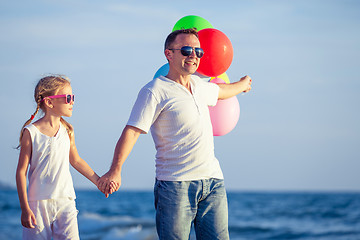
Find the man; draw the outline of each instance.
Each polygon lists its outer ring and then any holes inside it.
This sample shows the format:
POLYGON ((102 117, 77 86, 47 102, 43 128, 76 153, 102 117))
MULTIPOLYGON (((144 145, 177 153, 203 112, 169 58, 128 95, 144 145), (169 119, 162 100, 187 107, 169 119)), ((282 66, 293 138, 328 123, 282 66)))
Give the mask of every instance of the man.
POLYGON ((215 157, 212 128, 208 106, 215 105, 218 99, 225 99, 236 95, 242 92, 248 92, 251 88, 251 77, 245 76, 237 82, 229 84, 220 84, 208 83, 197 77, 192 75, 198 68, 203 52, 195 29, 173 31, 166 39, 164 52, 169 64, 169 71, 167 76, 155 79, 143 87, 140 91, 127 124, 116 146, 113 160, 110 170, 98 181, 98 188, 106 194, 110 193, 109 186, 111 180, 121 185, 121 170, 124 162, 141 133, 147 133, 150 129, 157 150, 156 159, 156 181, 154 190, 156 213, 156 227, 160 239, 188 239, 192 222, 194 223, 197 239, 229 239, 227 200, 222 173, 218 161, 215 157))

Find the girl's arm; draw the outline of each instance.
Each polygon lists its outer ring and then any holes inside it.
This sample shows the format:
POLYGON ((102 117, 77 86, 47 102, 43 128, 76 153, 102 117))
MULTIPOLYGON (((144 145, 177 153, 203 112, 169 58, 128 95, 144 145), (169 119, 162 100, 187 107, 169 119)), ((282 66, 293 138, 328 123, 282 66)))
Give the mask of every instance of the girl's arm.
POLYGON ((31 137, 29 132, 26 128, 23 133, 23 136, 21 140, 21 147, 18 164, 16 172, 16 182, 18 194, 20 205, 22 211, 21 218, 21 222, 24 227, 29 228, 34 228, 36 224, 35 216, 31 210, 29 206, 28 201, 26 185, 26 180, 27 172, 31 157, 32 152, 32 148, 31 137))
POLYGON ((70 164, 80 173, 87 178, 96 185, 99 178, 99 177, 86 162, 86 161, 81 158, 78 153, 75 143, 75 138, 73 133, 72 136, 70 140, 70 164))

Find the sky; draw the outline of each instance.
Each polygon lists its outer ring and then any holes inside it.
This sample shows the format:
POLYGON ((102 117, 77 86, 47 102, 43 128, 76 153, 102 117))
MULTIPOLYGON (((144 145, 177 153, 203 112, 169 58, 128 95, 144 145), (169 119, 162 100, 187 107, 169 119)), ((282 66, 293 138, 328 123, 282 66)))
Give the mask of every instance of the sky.
MULTIPOLYGON (((19 153, 17 149, 20 128, 35 110, 36 105, 33 99, 33 91, 38 80, 48 74, 65 74, 71 79, 73 92, 76 96, 73 115, 68 120, 75 128, 76 145, 80 155, 100 176, 109 169, 116 143, 127 121, 133 104, 141 87, 151 80, 156 72, 166 61, 163 52, 164 41, 177 21, 186 15, 196 15, 204 18, 231 40, 235 57, 226 73, 232 83, 246 74, 253 78, 252 90, 247 94, 237 96, 240 106, 240 118, 235 128, 227 135, 215 137, 215 152, 223 171, 227 189, 237 191, 360 191, 360 93, 360 1, 336 0, 268 1, 262 0, 204 1, 106 1, 64 0, 4 1, 0 3, 0 71, 1 85, 0 98, 2 105, 0 123, 0 181, 15 187, 15 174, 19 153)), ((150 134, 141 135, 132 152, 123 166, 122 189, 152 190, 155 177, 155 148, 150 134)), ((86 178, 72 169, 75 188, 97 189, 86 178)))

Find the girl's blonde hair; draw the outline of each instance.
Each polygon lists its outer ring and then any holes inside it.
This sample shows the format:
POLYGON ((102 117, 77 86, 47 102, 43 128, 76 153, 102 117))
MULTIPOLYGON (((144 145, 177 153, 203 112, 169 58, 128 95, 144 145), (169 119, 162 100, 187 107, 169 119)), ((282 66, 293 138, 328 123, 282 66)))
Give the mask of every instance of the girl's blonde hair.
MULTIPOLYGON (((35 88, 34 95, 35 101, 37 104, 36 110, 27 121, 26 121, 21 129, 20 134, 18 149, 21 147, 21 142, 25 126, 29 125, 32 121, 40 109, 45 112, 44 102, 42 100, 46 97, 54 95, 61 89, 65 87, 66 85, 70 85, 70 79, 63 75, 49 75, 40 79, 35 88)), ((71 138, 73 134, 73 128, 71 124, 66 121, 61 117, 60 122, 66 127, 69 137, 71 138)))

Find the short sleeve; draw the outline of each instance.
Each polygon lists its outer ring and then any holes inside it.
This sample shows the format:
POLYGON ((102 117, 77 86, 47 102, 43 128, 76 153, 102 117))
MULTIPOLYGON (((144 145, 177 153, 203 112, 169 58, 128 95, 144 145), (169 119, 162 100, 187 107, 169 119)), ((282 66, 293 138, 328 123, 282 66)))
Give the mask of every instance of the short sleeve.
POLYGON ((197 86, 196 87, 200 92, 201 93, 201 97, 205 102, 208 106, 215 106, 217 103, 218 98, 219 94, 219 87, 217 84, 205 81, 198 77, 194 75, 192 75, 192 78, 197 86))
POLYGON ((157 113, 158 105, 158 101, 150 90, 146 88, 142 88, 139 93, 136 101, 133 107, 128 121, 127 124, 128 125, 135 127, 147 133, 158 115, 157 113))

